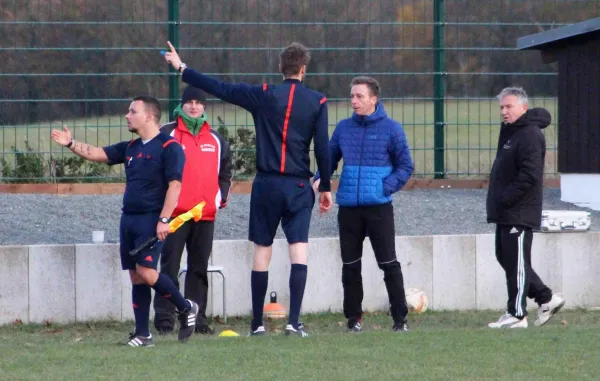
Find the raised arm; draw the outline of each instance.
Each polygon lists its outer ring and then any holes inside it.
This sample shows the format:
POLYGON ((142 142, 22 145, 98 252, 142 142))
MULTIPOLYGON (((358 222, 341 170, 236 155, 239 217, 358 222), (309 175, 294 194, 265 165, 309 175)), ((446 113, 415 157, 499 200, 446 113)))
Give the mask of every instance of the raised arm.
POLYGON ((100 147, 98 147, 82 142, 78 142, 73 139, 70 131, 66 125, 64 125, 62 130, 52 130, 51 137, 54 142, 67 148, 77 155, 85 159, 96 162, 108 163, 109 159, 104 149, 100 147))
POLYGON ((183 70, 182 80, 186 83, 199 88, 212 95, 229 103, 242 107, 248 111, 253 112, 258 109, 261 105, 265 103, 265 93, 261 86, 254 86, 246 84, 228 84, 189 68, 183 70))
POLYGON ((253 112, 265 103, 265 92, 261 86, 253 86, 246 84, 232 84, 226 83, 205 75, 195 70, 188 68, 181 60, 178 54, 172 44, 168 42, 170 52, 165 52, 165 58, 166 62, 171 64, 174 69, 182 73, 182 80, 185 82, 227 102, 237 105, 246 109, 251 112, 253 112))

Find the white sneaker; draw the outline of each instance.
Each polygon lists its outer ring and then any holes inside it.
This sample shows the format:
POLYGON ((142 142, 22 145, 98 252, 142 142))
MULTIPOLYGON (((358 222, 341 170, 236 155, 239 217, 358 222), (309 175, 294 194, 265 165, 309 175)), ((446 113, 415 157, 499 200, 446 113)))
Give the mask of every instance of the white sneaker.
POLYGON ((247 335, 250 336, 262 336, 267 334, 266 330, 265 330, 264 326, 260 325, 256 330, 252 331, 247 335))
POLYGON ((527 328, 528 326, 527 317, 522 318, 524 319, 519 319, 510 314, 511 313, 506 312, 505 314, 501 316, 497 322, 493 322, 488 324, 488 328, 527 328))
POLYGON ((295 329, 291 324, 287 324, 286 328, 285 329, 285 335, 288 336, 292 335, 296 335, 300 337, 307 337, 309 336, 304 330, 302 325, 302 329, 299 325, 298 329, 295 329))
POLYGON ((557 295, 552 295, 551 299, 548 303, 542 304, 538 310, 537 314, 537 318, 533 325, 540 326, 544 324, 549 321, 551 317, 555 315, 565 304, 565 300, 557 295))

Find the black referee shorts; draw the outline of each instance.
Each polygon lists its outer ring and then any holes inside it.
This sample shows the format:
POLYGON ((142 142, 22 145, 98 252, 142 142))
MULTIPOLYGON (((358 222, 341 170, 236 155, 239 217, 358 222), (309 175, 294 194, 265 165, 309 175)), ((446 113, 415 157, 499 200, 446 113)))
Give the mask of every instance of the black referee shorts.
POLYGON ((249 223, 249 240, 261 246, 271 246, 280 222, 284 233, 289 244, 308 242, 309 229, 312 210, 315 202, 315 195, 309 180, 295 177, 274 175, 257 174, 252 186, 249 223))

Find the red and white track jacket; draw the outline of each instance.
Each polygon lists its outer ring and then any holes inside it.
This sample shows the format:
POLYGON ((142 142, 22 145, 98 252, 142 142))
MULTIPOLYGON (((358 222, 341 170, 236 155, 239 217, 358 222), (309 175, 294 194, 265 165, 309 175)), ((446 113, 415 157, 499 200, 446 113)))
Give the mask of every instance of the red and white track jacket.
POLYGON ((209 122, 204 122, 197 136, 193 136, 180 117, 176 121, 163 125, 161 131, 175 138, 181 145, 184 151, 186 158, 183 174, 181 191, 173 217, 186 212, 202 201, 206 202, 201 220, 214 221, 218 209, 225 207, 228 197, 232 176, 232 154, 228 143, 218 132, 210 128, 209 122))

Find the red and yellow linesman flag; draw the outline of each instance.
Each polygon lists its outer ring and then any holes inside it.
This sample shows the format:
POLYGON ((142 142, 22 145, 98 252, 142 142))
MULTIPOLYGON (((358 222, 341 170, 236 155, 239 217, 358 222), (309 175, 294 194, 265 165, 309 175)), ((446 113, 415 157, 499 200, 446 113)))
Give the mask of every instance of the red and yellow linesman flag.
MULTIPOLYGON (((179 215, 169 222, 169 233, 173 233, 183 224, 193 218, 196 222, 200 220, 202 216, 203 207, 205 206, 205 202, 201 202, 194 207, 190 210, 180 215, 179 215)), ((154 236, 145 241, 141 246, 130 251, 129 254, 132 256, 136 255, 143 250, 154 245, 158 241, 158 237, 154 236)))
POLYGON ((169 233, 173 233, 182 225, 186 222, 192 219, 197 222, 201 219, 204 206, 207 204, 203 201, 195 206, 190 210, 184 213, 179 215, 169 222, 169 233))

